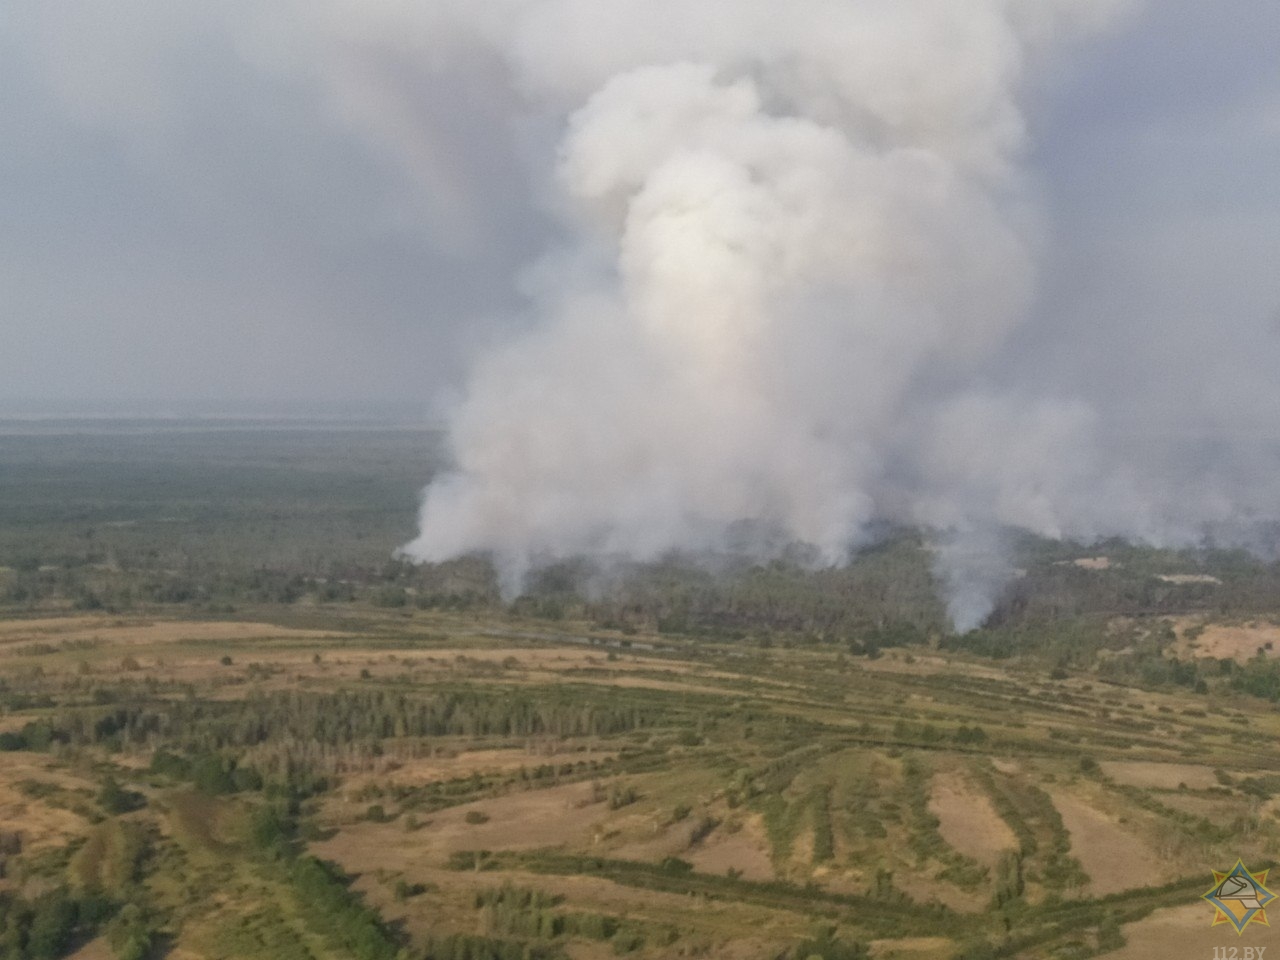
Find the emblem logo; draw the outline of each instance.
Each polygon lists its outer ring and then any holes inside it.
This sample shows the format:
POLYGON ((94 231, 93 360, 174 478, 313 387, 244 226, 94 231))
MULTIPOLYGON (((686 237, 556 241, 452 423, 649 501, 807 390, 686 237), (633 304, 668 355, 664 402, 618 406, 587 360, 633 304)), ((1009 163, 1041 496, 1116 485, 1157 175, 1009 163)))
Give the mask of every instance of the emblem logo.
POLYGON ((1239 859, 1234 868, 1225 873, 1214 871, 1215 885, 1203 895, 1203 899, 1214 905, 1216 911, 1213 926, 1230 923, 1239 935, 1252 923, 1269 926, 1266 914, 1266 905, 1277 896, 1266 888, 1268 870, 1251 873, 1239 859))

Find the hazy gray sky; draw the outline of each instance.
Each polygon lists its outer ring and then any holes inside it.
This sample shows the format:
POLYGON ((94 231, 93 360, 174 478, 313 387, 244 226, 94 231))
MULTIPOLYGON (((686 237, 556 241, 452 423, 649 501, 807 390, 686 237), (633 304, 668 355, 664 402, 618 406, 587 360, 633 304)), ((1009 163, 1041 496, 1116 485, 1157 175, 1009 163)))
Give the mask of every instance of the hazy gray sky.
MULTIPOLYGON (((0 398, 278 398, 435 400, 459 385, 471 358, 521 325, 518 271, 555 242, 545 185, 561 118, 545 103, 527 109, 489 54, 432 58, 422 45, 377 25, 336 23, 350 15, 339 2, 262 4, 181 0, 7 0, 0 8, 0 398)), ((1125 396, 1134 365, 1167 365, 1158 377, 1142 375, 1138 401, 1126 396, 1127 415, 1204 395, 1214 416, 1233 406, 1274 416, 1280 341, 1280 5, 1270 0, 1153 0, 1124 30, 1071 48, 1029 93, 1033 162, 1050 237, 1034 322, 1011 339, 1003 374, 1015 388, 1028 369, 1100 396, 1125 396)), ((431 0, 422 0, 403 28, 431 30, 431 0)))

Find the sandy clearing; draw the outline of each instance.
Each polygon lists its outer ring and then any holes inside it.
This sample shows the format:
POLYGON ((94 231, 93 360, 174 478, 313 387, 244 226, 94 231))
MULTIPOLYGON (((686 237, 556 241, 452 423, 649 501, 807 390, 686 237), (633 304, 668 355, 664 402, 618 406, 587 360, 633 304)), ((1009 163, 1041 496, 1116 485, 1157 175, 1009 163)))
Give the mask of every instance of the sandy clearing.
MULTIPOLYGON (((563 682, 576 682, 596 684, 611 687, 697 693, 723 697, 737 696, 740 694, 731 688, 710 686, 702 684, 674 681, 657 680, 649 678, 629 676, 610 677, 602 676, 579 676, 568 678, 563 677, 555 678, 563 682)), ((763 695, 766 700, 769 695, 763 695)))
MULTIPOLYGON (((1208 903, 1198 902, 1184 906, 1158 910, 1139 922, 1123 927, 1128 943, 1119 950, 1101 955, 1108 960, 1207 960, 1213 959, 1216 950, 1225 946, 1237 948, 1237 956, 1243 956, 1245 948, 1270 948, 1267 953, 1280 952, 1280 926, 1263 927, 1253 924, 1240 936, 1228 926, 1212 927, 1213 909, 1208 903)), ((1206 889, 1213 880, 1206 870, 1206 889)))
POLYGON ((180 641, 240 641, 258 639, 334 639, 354 636, 340 632, 299 629, 256 622, 127 620, 118 618, 85 618, 81 617, 0 622, 0 647, 30 643, 49 643, 100 642, 108 646, 172 643, 180 641))
POLYGON ((931 676, 943 673, 987 679, 1003 680, 1008 678, 1008 674, 999 668, 991 667, 976 663, 919 653, 912 651, 913 662, 909 663, 904 659, 899 659, 891 652, 874 660, 860 660, 856 662, 856 669, 878 673, 910 674, 931 676))
POLYGON ((977 788, 959 770, 936 774, 932 781, 929 809, 939 821, 939 831, 946 842, 958 852, 994 869, 1006 851, 1018 848, 1017 838, 1004 820, 1000 817, 986 793, 977 788))
POLYGON ((1197 625, 1189 620, 1179 624, 1180 641, 1174 648, 1178 656, 1209 657, 1220 659, 1232 659, 1241 663, 1253 658, 1261 648, 1265 657, 1280 656, 1280 627, 1262 622, 1239 625, 1207 625, 1199 636, 1190 638, 1186 636, 1187 629, 1197 625), (1273 650, 1266 649, 1266 644, 1272 644, 1273 650))
POLYGON ((591 783, 576 783, 558 787, 525 791, 498 798, 483 800, 442 811, 432 817, 434 822, 430 832, 435 849, 445 854, 468 849, 523 850, 570 845, 585 846, 589 844, 595 822, 608 813, 608 805, 592 803, 593 787, 591 783), (491 820, 482 824, 468 824, 464 817, 473 811, 487 815, 491 820))
POLYGON ((16 829, 22 838, 24 852, 62 845, 69 839, 86 833, 89 825, 84 819, 69 811, 43 804, 26 797, 6 784, 0 784, 0 823, 7 829, 16 829))
POLYGON ((58 765, 56 760, 46 754, 26 751, 14 751, 12 752, 0 752, 0 782, 13 783, 29 779, 53 784, 62 789, 75 791, 87 789, 96 792, 100 784, 95 780, 85 778, 58 765))
POLYGON ((95 938, 67 957, 66 960, 112 960, 116 955, 110 947, 107 938, 104 936, 95 938))
MULTIPOLYGON (((1219 822, 1227 822, 1236 817, 1248 817, 1253 800, 1243 797, 1206 796, 1180 792, 1159 797, 1159 801, 1168 807, 1219 822)), ((1268 806, 1276 801, 1271 801, 1258 811, 1264 816, 1268 814, 1268 806)))
POLYGON ((1098 571, 1110 569, 1112 565, 1112 561, 1109 557, 1103 556, 1089 558, 1079 558, 1069 563, 1079 568, 1098 571))
POLYGON ((924 956, 931 958, 949 958, 953 955, 956 945, 954 941, 940 937, 905 937, 900 939, 871 940, 869 945, 872 957, 898 957, 904 955, 924 956))
POLYGON ((52 846, 61 846, 70 838, 88 833, 90 824, 80 816, 68 810, 45 803, 37 798, 29 797, 16 787, 17 783, 28 780, 52 783, 60 787, 74 789, 91 785, 60 771, 51 770, 30 755, 13 752, 0 752, 0 827, 17 830, 22 836, 24 852, 52 846))
MULTIPOLYGON (((521 850, 568 846, 579 849, 590 847, 595 824, 609 812, 606 804, 591 803, 593 790, 591 783, 576 783, 563 786, 524 791, 453 807, 428 815, 419 815, 419 820, 428 819, 429 825, 412 832, 406 831, 402 818, 386 824, 362 822, 344 824, 334 838, 313 845, 318 853, 346 862, 354 849, 377 855, 380 867, 395 869, 441 862, 456 851, 485 849, 494 851, 521 850), (487 822, 476 824, 466 822, 467 813, 480 813, 490 818, 487 822)), ((344 804, 347 814, 356 812, 354 807, 344 804)))
POLYGON ((1162 862, 1156 851, 1125 825, 1076 796, 1063 790, 1051 791, 1052 800, 1071 836, 1071 855, 1077 857, 1090 879, 1085 892, 1095 896, 1107 895, 1147 884, 1152 870, 1158 870, 1162 862))
POLYGON ((723 825, 708 838, 683 856, 700 872, 725 875, 731 869, 739 872, 744 879, 762 881, 775 879, 775 874, 769 853, 769 846, 762 816, 753 814, 743 819, 736 831, 723 825))
POLYGON ((604 853, 612 859, 621 859, 656 863, 673 856, 689 859, 686 855, 689 846, 692 824, 688 822, 667 826, 659 826, 653 818, 631 817, 632 818, 612 819, 599 825, 594 835, 604 837, 616 830, 633 836, 641 834, 641 838, 615 846, 607 846, 604 853))
POLYGON ((1105 761, 1100 764, 1103 771, 1119 783, 1140 787, 1176 790, 1183 784, 1192 789, 1207 789, 1216 786, 1218 782, 1211 767, 1205 765, 1134 761, 1105 761))
POLYGON ((639 838, 607 849, 607 855, 614 858, 657 863, 674 855, 690 862, 701 872, 724 875, 732 868, 749 880, 766 880, 775 878, 762 817, 756 815, 728 817, 726 809, 722 807, 715 811, 701 810, 674 824, 663 823, 651 816, 641 815, 620 820, 615 815, 599 823, 598 828, 639 838), (696 844, 691 845, 692 836, 704 817, 710 813, 723 820, 708 836, 696 844))

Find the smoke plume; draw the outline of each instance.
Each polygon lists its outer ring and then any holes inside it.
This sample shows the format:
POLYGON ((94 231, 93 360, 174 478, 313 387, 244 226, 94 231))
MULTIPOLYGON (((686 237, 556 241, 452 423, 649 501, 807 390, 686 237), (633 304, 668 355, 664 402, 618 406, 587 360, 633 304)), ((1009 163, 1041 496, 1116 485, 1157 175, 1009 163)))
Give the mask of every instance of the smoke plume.
POLYGON ((936 531, 938 572, 957 628, 980 624, 1009 569, 998 548, 1003 527, 1086 539, 1115 534, 1162 542, 1197 542, 1206 524, 1238 516, 1260 500, 1242 479, 1197 468, 1170 473, 1168 449, 1138 456, 1126 435, 1107 429, 1089 399, 1027 378, 1012 386, 999 374, 1010 342, 1031 321, 1045 229, 1027 163, 1027 125, 1020 105, 1042 68, 1125 12, 1116 0, 562 0, 440 3, 419 15, 433 57, 485 57, 525 113, 557 128, 555 150, 531 136, 530 164, 554 166, 542 202, 562 226, 565 239, 529 269, 523 283, 537 322, 478 362, 448 424, 454 466, 425 491, 419 537, 403 549, 409 557, 435 562, 473 551, 491 551, 513 584, 538 559, 583 554, 651 559, 671 550, 717 550, 748 520, 775 539, 812 545, 820 563, 843 562, 881 519, 936 531))

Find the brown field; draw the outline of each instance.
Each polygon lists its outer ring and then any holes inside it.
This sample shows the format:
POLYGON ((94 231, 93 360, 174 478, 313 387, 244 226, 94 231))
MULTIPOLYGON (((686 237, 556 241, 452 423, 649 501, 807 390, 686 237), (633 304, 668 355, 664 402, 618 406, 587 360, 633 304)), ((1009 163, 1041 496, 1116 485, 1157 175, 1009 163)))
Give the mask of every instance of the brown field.
POLYGON ((858 662, 858 669, 874 673, 886 673, 930 676, 942 673, 991 679, 1002 679, 1007 675, 998 668, 976 663, 957 660, 941 656, 911 652, 909 662, 906 654, 891 652, 877 659, 858 662))
POLYGON ((1077 858, 1091 879, 1085 890, 1091 895, 1102 896, 1149 884, 1152 870, 1159 871, 1162 864, 1157 852, 1135 833, 1132 824, 1120 824, 1116 819, 1072 793, 1059 789, 1050 791, 1053 800, 1071 837, 1071 854, 1077 858))
POLYGON ((538 790, 530 790, 453 807, 431 814, 429 828, 408 833, 400 822, 377 824, 361 822, 344 826, 338 836, 316 846, 319 853, 345 862, 349 853, 342 848, 352 846, 367 852, 377 850, 384 866, 401 868, 411 863, 439 863, 453 852, 465 850, 523 850, 562 846, 590 847, 595 823, 608 812, 607 806, 592 803, 592 785, 584 782, 538 790), (478 824, 466 823, 466 814, 474 812, 490 817, 487 822, 478 824))
MULTIPOLYGON (((1245 798, 1216 795, 1206 796, 1180 792, 1162 796, 1159 802, 1171 808, 1216 821, 1248 815, 1253 802, 1245 798)), ((1267 812, 1264 805, 1263 813, 1267 812)))
POLYGON ((1193 621, 1183 621, 1179 626, 1180 641, 1174 651, 1180 656, 1190 656, 1200 658, 1233 659, 1240 664, 1253 658, 1261 648, 1264 656, 1271 657, 1280 655, 1280 651, 1266 648, 1266 644, 1280 645, 1280 626, 1268 623, 1256 622, 1240 625, 1208 625, 1198 637, 1190 638, 1186 636, 1187 629, 1198 624, 1193 621))
POLYGON ((17 828, 22 837, 24 852, 31 852, 65 844, 69 839, 83 834, 87 828, 86 821, 74 813, 29 799, 6 784, 0 784, 0 823, 7 829, 17 828))
POLYGON ((905 937, 900 939, 888 940, 872 940, 869 945, 873 957, 895 958, 899 957, 944 958, 950 957, 954 950, 954 943, 948 939, 937 937, 905 937))
POLYGON ((1112 565, 1111 558, 1104 556, 1089 558, 1081 558, 1071 561, 1072 565, 1083 569, 1100 571, 1110 569, 1112 565))
POLYGON ((27 620, 0 621, 0 647, 28 643, 44 643, 48 644, 98 642, 108 646, 162 644, 184 641, 238 641, 260 639, 332 639, 350 636, 341 632, 297 629, 262 623, 211 621, 174 621, 130 620, 112 617, 61 617, 27 620))
POLYGON ((1205 574, 1173 574, 1169 575, 1159 575, 1158 579, 1164 582, 1176 584, 1216 584, 1220 585, 1223 582, 1217 577, 1205 574))
MULTIPOLYGON (((599 877, 548 875, 515 870, 496 872, 451 871, 422 866, 401 872, 383 865, 378 858, 362 851, 344 850, 347 859, 337 859, 345 870, 359 875, 354 887, 389 920, 403 922, 407 930, 420 935, 447 929, 476 929, 479 920, 471 902, 475 892, 511 882, 519 886, 534 887, 564 899, 571 909, 608 913, 660 925, 676 917, 696 937, 712 947, 706 956, 754 960, 774 956, 787 942, 807 933, 808 927, 793 914, 719 898, 699 901, 696 911, 690 911, 688 896, 621 885, 599 877), (401 875, 435 886, 444 900, 395 902, 386 881, 401 875)), ((586 960, 602 960, 615 954, 609 944, 573 943, 569 956, 586 960)), ((333 856, 314 847, 318 855, 333 856)))
POLYGON ((736 829, 728 825, 720 827, 708 838, 684 855, 684 859, 693 863, 696 870, 708 873, 725 874, 731 869, 739 872, 744 879, 764 881, 775 878, 762 816, 750 815, 737 822, 736 829))
MULTIPOLYGON (((1215 909, 1207 903, 1198 903, 1155 911, 1149 917, 1124 927, 1127 945, 1116 951, 1101 955, 1109 960, 1201 960, 1211 960, 1215 955, 1215 949, 1235 948, 1242 957, 1246 948, 1270 948, 1267 952, 1280 951, 1280 926, 1264 927, 1252 923, 1241 936, 1228 926, 1211 927, 1215 909)), ((1212 882, 1212 875, 1206 870, 1206 890, 1212 882)))
MULTIPOLYGON (((542 874, 537 855, 480 871, 447 869, 452 853, 554 851, 654 865, 675 856, 709 876, 814 884, 831 893, 865 895, 882 866, 893 871, 895 886, 920 903, 936 900, 967 916, 874 942, 873 957, 948 960, 958 942, 936 934, 970 935, 990 906, 995 867, 1018 839, 977 779, 975 764, 990 765, 1006 779, 1047 784, 1090 883, 1066 896, 1103 896, 1186 875, 1216 857, 1185 823, 1135 805, 1120 790, 1080 775, 1079 765, 1042 752, 1047 733, 1074 722, 1033 706, 1040 696, 1071 708, 1087 738, 1118 718, 1127 724, 1087 748, 1114 783, 1150 791, 1158 803, 1216 820, 1262 814, 1253 839, 1238 852, 1247 859, 1276 847, 1271 805, 1218 785, 1214 766, 1254 777, 1266 769, 1261 746, 1280 733, 1280 715, 1244 703, 1193 714, 1179 694, 1096 687, 1085 676, 1052 683, 1021 666, 982 662, 925 648, 889 650, 874 662, 798 647, 786 656, 715 648, 605 649, 559 634, 541 643, 518 633, 487 633, 461 619, 454 633, 416 613, 369 623, 333 617, 334 631, 272 626, 267 612, 246 623, 82 617, 0 622, 0 660, 35 689, 69 691, 77 698, 116 679, 188 681, 209 702, 242 698, 273 689, 378 690, 440 686, 496 690, 499 700, 521 685, 602 701, 601 687, 683 691, 691 698, 652 697, 666 711, 646 730, 585 735, 381 737, 377 754, 343 746, 321 758, 334 773, 313 823, 322 830, 308 851, 342 866, 367 902, 417 936, 461 931, 491 935, 474 892, 512 882, 565 897, 566 909, 608 913, 646 927, 649 939, 637 958, 666 958, 662 929, 678 925, 682 955, 758 960, 779 957, 819 921, 763 886, 738 903, 729 884, 724 895, 647 890, 593 876, 542 874), (929 741, 929 809, 946 846, 988 868, 987 881, 942 879, 943 860, 912 850, 920 828, 901 806, 902 757, 926 722, 944 731, 929 741), (828 795, 835 856, 815 864, 815 790, 828 795), (957 723, 980 724, 991 738, 987 752, 951 738, 957 723), (574 781, 510 776, 546 764, 574 767, 574 781), (768 807, 757 793, 771 777, 785 804, 768 807), (878 833, 859 818, 860 803, 876 804, 878 833), (419 895, 395 897, 399 880, 427 885, 419 895), (696 844, 691 835, 709 816, 722 821, 696 844), (446 792, 411 789, 447 780, 446 792), (366 819, 375 803, 392 819, 366 819), (909 726, 905 736, 889 725, 901 716, 909 726), (612 809, 619 787, 636 788, 612 809), (871 734, 854 729, 867 715, 871 734)), ((144 771, 151 745, 136 740, 98 758, 150 800, 136 816, 153 824, 156 846, 182 855, 156 864, 172 896, 200 903, 171 945, 172 960, 227 958, 225 928, 277 908, 290 915, 287 889, 256 871, 245 847, 253 792, 208 798, 144 771)), ((91 812, 104 770, 73 750, 0 754, 0 819, 21 821, 29 848, 65 844, 94 830, 69 804, 91 812), (34 800, 15 786, 25 779, 52 784, 62 792, 34 800)), ((562 945, 570 960, 608 960, 616 945, 573 939, 562 945)), ((0 718, 0 729, 15 728, 50 709, 44 706, 0 718)), ((893 936, 840 919, 841 936, 893 936)), ((1032 879, 1026 916, 1042 908, 1044 890, 1032 879)), ((108 960, 97 940, 82 949, 79 960, 108 960)), ((1232 627, 1258 644, 1258 625, 1232 627)), ((270 750, 251 747, 244 762, 270 757, 270 750)), ((295 934, 314 947, 300 919, 295 934)))
MULTIPOLYGON (((115 954, 105 937, 98 937, 83 946, 68 956, 65 960, 113 960, 115 954)), ((167 955, 174 960, 178 960, 177 954, 171 953, 167 955)))
POLYGON ((17 784, 27 781, 51 784, 61 789, 93 788, 92 784, 58 770, 51 769, 47 756, 17 752, 0 752, 0 828, 18 830, 22 836, 24 850, 33 851, 64 844, 71 838, 84 835, 91 827, 84 818, 47 800, 29 797, 18 788, 17 784))
POLYGON ((960 771, 947 771, 933 777, 929 809, 940 822, 939 831, 945 841, 957 851, 993 869, 1006 851, 1017 849, 1018 841, 1013 832, 997 812, 986 794, 973 786, 960 771))
POLYGON ((1218 784, 1211 767, 1205 765, 1130 761, 1105 761, 1100 764, 1103 771, 1119 783, 1146 788, 1175 790, 1184 784, 1188 789, 1199 790, 1208 789, 1218 784))

